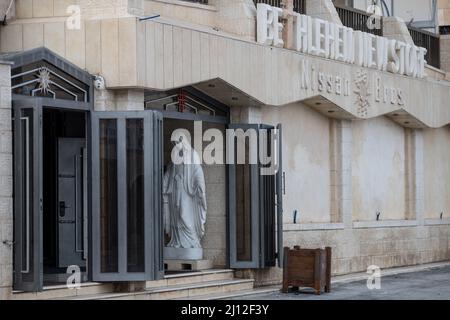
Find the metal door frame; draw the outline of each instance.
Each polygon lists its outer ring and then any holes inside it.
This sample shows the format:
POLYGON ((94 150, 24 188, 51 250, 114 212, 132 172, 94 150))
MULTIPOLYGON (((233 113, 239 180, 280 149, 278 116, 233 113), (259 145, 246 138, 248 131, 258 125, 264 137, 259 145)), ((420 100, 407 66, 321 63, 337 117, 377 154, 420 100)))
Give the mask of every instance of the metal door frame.
MULTIPOLYGON (((90 103, 80 102, 58 99, 54 99, 38 97, 30 97, 19 95, 13 95, 12 103, 13 105, 14 118, 16 118, 22 109, 34 109, 33 127, 35 136, 34 135, 33 153, 37 155, 38 161, 34 161, 33 166, 33 174, 36 177, 33 182, 34 218, 35 216, 33 228, 35 237, 33 248, 33 255, 38 262, 35 266, 34 271, 35 275, 33 283, 23 283, 21 275, 17 271, 21 267, 22 244, 22 240, 17 237, 22 233, 21 226, 22 219, 21 204, 23 198, 22 191, 22 184, 19 178, 22 174, 23 170, 22 159, 13 157, 14 165, 14 215, 15 219, 14 224, 15 241, 14 246, 14 287, 19 290, 34 292, 43 290, 43 215, 43 130, 43 121, 42 116, 44 108, 57 109, 69 111, 77 111, 84 112, 86 117, 86 142, 88 147, 90 143, 90 138, 88 130, 91 105, 90 103)), ((21 141, 20 123, 14 121, 14 141, 21 141)), ((14 155, 21 154, 20 145, 14 142, 14 155)), ((89 198, 90 188, 88 188, 88 200, 89 198)), ((88 212, 88 217, 90 216, 90 212, 88 212)))
MULTIPOLYGON (((236 214, 236 164, 228 164, 228 205, 229 203, 228 218, 229 226, 227 234, 228 238, 228 248, 229 264, 231 268, 241 269, 252 268, 259 268, 261 264, 261 257, 260 253, 261 241, 260 218, 259 201, 252 201, 250 206, 251 218, 251 239, 252 257, 251 261, 237 261, 237 246, 236 231, 237 227, 236 214)), ((259 198, 259 194, 260 190, 259 185, 259 165, 250 165, 250 185, 251 199, 259 198)), ((230 124, 227 129, 241 129, 245 131, 249 129, 255 129, 257 133, 257 139, 259 142, 259 125, 249 124, 230 124)), ((236 143, 233 140, 233 149, 236 143)), ((228 149, 232 145, 227 145, 228 149)))
MULTIPOLYGON (((42 234, 43 230, 42 221, 42 127, 41 119, 42 109, 37 101, 29 100, 24 101, 13 101, 13 107, 14 119, 20 119, 20 121, 14 120, 14 129, 13 133, 14 145, 14 153, 17 157, 13 157, 14 165, 14 242, 14 285, 15 289, 26 291, 40 291, 43 287, 43 239, 42 234), (23 158, 22 153, 23 147, 22 142, 22 109, 32 110, 33 114, 33 160, 31 158, 33 170, 33 185, 23 195, 23 186, 22 179, 28 168, 24 170, 23 158), (25 244, 22 242, 24 230, 23 229, 24 214, 22 204, 25 197, 27 202, 27 207, 32 206, 33 210, 33 218, 31 226, 28 218, 25 229, 27 239, 25 244), (23 245, 27 246, 27 258, 26 262, 27 266, 26 270, 22 269, 23 263, 22 259, 23 253, 23 245), (23 279, 23 273, 32 273, 34 280, 29 283, 23 279), (29 203, 29 198, 32 194, 32 204, 29 203), (30 239, 31 227, 33 239, 30 239), (29 243, 33 241, 32 245, 29 243)), ((24 161, 29 164, 30 159, 24 161)))
POLYGON ((92 187, 91 197, 90 252, 89 267, 93 281, 102 282, 144 281, 161 279, 164 271, 162 255, 163 236, 162 231, 163 226, 162 211, 162 192, 161 187, 162 181, 162 151, 161 147, 162 141, 162 113, 150 110, 136 111, 96 112, 91 112, 91 172, 91 181, 92 187), (145 242, 145 272, 127 272, 127 230, 126 185, 126 119, 144 119, 144 191, 147 195, 144 200, 145 228, 144 236, 145 242), (118 273, 101 273, 100 212, 100 147, 100 123, 101 119, 112 119, 117 120, 117 178, 118 242, 118 273), (161 165, 154 165, 159 162, 161 165))

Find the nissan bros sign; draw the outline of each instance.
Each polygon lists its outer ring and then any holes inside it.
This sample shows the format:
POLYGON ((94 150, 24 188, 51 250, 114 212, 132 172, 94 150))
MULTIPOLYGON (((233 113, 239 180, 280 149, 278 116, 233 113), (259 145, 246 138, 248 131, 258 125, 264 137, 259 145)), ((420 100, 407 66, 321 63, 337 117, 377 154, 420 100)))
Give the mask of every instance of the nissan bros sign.
MULTIPOLYGON (((412 77, 421 78, 425 76, 424 70, 426 62, 425 57, 427 50, 421 47, 359 31, 337 24, 294 12, 294 49, 303 53, 353 64, 360 66, 412 77)), ((284 42, 282 38, 283 25, 279 20, 283 13, 281 8, 259 3, 257 7, 257 43, 279 47, 284 47, 284 42)))

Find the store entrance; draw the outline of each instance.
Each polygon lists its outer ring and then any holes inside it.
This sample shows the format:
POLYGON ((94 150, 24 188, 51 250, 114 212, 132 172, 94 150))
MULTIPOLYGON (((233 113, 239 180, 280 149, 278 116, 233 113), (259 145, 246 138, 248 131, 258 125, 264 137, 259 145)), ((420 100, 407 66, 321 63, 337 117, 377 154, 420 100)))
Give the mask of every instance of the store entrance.
POLYGON ((86 136, 86 116, 84 112, 69 111, 44 108, 43 113, 43 243, 44 275, 44 284, 67 282, 67 267, 78 268, 85 276, 87 253, 87 161, 86 136))

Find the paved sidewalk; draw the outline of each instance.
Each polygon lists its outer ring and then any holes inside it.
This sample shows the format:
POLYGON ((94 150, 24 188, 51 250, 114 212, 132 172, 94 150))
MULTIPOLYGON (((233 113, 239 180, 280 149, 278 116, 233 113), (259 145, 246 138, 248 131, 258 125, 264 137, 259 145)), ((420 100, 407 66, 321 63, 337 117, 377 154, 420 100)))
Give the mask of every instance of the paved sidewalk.
POLYGON ((369 290, 367 286, 367 280, 359 280, 351 282, 340 281, 332 285, 332 293, 319 296, 314 295, 311 290, 305 289, 295 293, 283 294, 277 292, 261 295, 255 295, 237 298, 235 300, 450 300, 450 266, 436 267, 429 269, 420 269, 416 272, 403 273, 387 272, 387 275, 381 277, 381 290, 369 290))

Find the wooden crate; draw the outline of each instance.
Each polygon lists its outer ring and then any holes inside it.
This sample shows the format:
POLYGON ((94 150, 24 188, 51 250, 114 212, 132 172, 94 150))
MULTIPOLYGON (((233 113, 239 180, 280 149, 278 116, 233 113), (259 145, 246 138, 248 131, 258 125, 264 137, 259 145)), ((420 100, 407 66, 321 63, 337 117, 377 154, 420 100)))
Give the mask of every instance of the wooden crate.
POLYGON ((299 247, 295 247, 292 249, 285 247, 284 252, 283 283, 282 292, 289 293, 289 287, 293 287, 294 290, 298 290, 299 287, 306 287, 315 289, 315 293, 319 295, 324 291, 327 293, 331 292, 331 256, 332 252, 330 247, 323 249, 302 249, 299 247))

